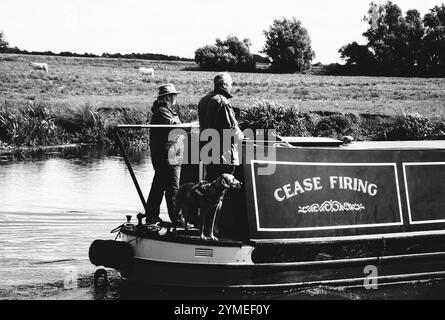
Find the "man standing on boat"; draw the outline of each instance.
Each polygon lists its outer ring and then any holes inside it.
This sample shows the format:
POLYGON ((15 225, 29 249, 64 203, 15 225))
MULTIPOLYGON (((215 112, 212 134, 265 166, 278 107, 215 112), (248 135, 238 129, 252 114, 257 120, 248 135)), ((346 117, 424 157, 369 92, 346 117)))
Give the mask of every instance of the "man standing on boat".
MULTIPOLYGON (((160 206, 164 193, 168 210, 169 217, 172 223, 176 225, 182 225, 182 220, 175 212, 175 197, 179 186, 183 149, 181 135, 174 141, 167 139, 172 128, 150 128, 150 147, 152 163, 155 172, 147 202, 148 212, 146 219, 147 225, 163 221, 159 218, 160 210, 160 206)), ((173 84, 169 83, 159 87, 157 100, 153 103, 151 120, 150 124, 155 125, 173 125, 182 124, 176 112, 172 109, 176 102, 178 93, 173 84)))
MULTIPOLYGON (((217 132, 220 140, 219 154, 211 159, 217 158, 219 161, 215 163, 211 162, 206 164, 206 180, 210 182, 213 181, 223 174, 228 173, 233 174, 238 180, 243 181, 244 179, 240 164, 238 148, 244 136, 240 129, 230 102, 233 81, 229 73, 223 72, 217 74, 214 78, 214 90, 202 98, 199 102, 198 107, 199 122, 201 134, 205 129, 212 129, 217 132), (225 141, 225 139, 230 139, 230 141, 225 141)), ((246 234, 247 223, 246 218, 235 214, 235 211, 243 210, 244 199, 242 199, 243 192, 239 190, 237 191, 229 191, 224 197, 224 202, 223 206, 215 224, 215 231, 219 236, 234 239, 242 239, 246 234), (237 210, 234 210, 236 205, 237 210)))
POLYGON ((206 95, 199 101, 198 108, 200 131, 202 132, 207 129, 213 129, 217 131, 220 139, 220 154, 218 155, 219 163, 209 163, 206 167, 206 179, 211 182, 224 173, 233 173, 235 168, 239 165, 238 145, 244 137, 235 118, 235 114, 228 99, 232 98, 231 93, 233 81, 229 73, 223 72, 217 74, 214 78, 214 90, 206 95), (223 143, 225 139, 231 139, 231 135, 224 136, 224 132, 233 134, 235 138, 233 143, 223 143), (225 145, 230 147, 224 150, 225 145))

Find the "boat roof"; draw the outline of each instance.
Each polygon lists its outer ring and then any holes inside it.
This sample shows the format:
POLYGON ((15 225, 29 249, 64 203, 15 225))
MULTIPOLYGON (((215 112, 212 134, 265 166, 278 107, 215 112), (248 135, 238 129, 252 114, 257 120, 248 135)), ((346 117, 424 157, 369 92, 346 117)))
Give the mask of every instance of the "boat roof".
MULTIPOLYGON (((433 140, 411 141, 354 141, 350 143, 346 143, 340 140, 326 137, 280 137, 281 140, 295 147, 316 148, 325 147, 338 149, 340 147, 341 149, 358 150, 369 150, 373 149, 386 150, 420 150, 425 149, 429 150, 434 149, 445 149, 445 140, 433 140)), ((270 141, 262 140, 247 141, 245 142, 250 142, 258 144, 272 144, 278 147, 280 142, 281 141, 269 140, 270 141)))
POLYGON ((192 123, 186 123, 182 124, 136 124, 128 125, 130 124, 121 125, 117 125, 118 130, 119 129, 134 129, 153 128, 192 128, 197 126, 192 123))
POLYGON ((424 149, 445 149, 445 140, 432 140, 427 141, 367 141, 353 142, 349 144, 340 146, 341 148, 348 149, 360 149, 358 150, 367 149, 379 149, 384 150, 388 149, 393 150, 406 150, 417 149, 415 150, 424 149))
MULTIPOLYGON (((410 141, 354 141, 350 143, 345 143, 344 141, 327 137, 280 137, 281 140, 294 146, 299 147, 340 147, 343 149, 354 149, 359 150, 370 149, 391 150, 432 149, 445 149, 445 140, 432 140, 410 141)), ((154 125, 150 124, 120 125, 117 126, 118 129, 167 128, 181 128, 186 129, 199 128, 199 124, 195 122, 176 125, 154 125)), ((272 143, 276 143, 279 141, 265 141, 255 140, 253 141, 245 140, 245 142, 252 142, 257 143, 261 142, 272 143)))

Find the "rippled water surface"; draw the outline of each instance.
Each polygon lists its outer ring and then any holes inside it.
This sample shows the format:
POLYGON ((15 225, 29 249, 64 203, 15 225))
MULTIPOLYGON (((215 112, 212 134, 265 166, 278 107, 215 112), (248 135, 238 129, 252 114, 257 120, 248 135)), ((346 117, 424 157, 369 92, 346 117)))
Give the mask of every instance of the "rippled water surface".
MULTIPOLYGON (((141 206, 123 159, 114 152, 94 149, 83 149, 72 151, 55 152, 23 161, 13 161, 3 156, 0 160, 0 281, 1 287, 54 282, 65 279, 67 267, 74 267, 80 275, 93 271, 87 255, 90 243, 97 238, 109 239, 113 236, 109 232, 123 221, 125 213, 135 215, 141 210, 141 206)), ((147 192, 152 176, 152 172, 149 155, 145 153, 132 154, 135 172, 139 177, 142 188, 147 192)))
MULTIPOLYGON (((371 292, 362 289, 318 288, 303 289, 281 292, 193 292, 171 289, 138 287, 124 282, 115 271, 109 270, 110 284, 107 288, 93 288, 91 278, 96 268, 88 261, 88 247, 94 239, 113 239, 109 231, 122 223, 126 214, 136 215, 142 208, 122 157, 113 151, 87 148, 48 153, 19 161, 0 155, 0 299, 118 299, 213 298, 276 298, 281 299, 310 298, 350 299, 371 298, 444 298, 445 288, 443 281, 430 281, 392 286, 371 292), (73 269, 78 277, 77 288, 64 289, 64 279, 72 275, 73 269)), ((143 190, 147 195, 153 173, 148 153, 135 152, 130 155, 143 190)), ((163 203, 163 214, 167 213, 163 203)))

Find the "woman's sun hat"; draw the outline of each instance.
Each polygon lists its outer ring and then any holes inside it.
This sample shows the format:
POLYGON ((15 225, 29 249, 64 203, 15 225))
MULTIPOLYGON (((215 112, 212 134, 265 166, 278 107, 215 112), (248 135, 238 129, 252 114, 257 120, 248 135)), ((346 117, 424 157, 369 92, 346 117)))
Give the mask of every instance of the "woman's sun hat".
POLYGON ((175 86, 171 83, 166 83, 168 84, 161 85, 158 89, 158 98, 162 96, 168 95, 171 94, 179 94, 179 92, 177 92, 175 86))

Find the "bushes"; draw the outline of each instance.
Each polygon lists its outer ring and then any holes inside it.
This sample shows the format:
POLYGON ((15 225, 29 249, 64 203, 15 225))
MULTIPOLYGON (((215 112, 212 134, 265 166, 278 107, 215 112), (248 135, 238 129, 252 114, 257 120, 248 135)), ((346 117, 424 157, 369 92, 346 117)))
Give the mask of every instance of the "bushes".
POLYGON ((181 106, 176 109, 177 114, 178 112, 178 117, 180 118, 183 123, 188 123, 199 120, 198 119, 198 110, 197 105, 191 104, 189 104, 185 106, 181 106))
POLYGON ((84 130, 100 127, 104 127, 100 116, 89 104, 87 104, 80 108, 74 109, 66 108, 59 113, 56 121, 57 125, 63 129, 68 133, 72 134, 80 132, 84 130))
MULTIPOLYGON (((302 113, 295 107, 287 107, 271 101, 256 101, 253 105, 245 109, 241 110, 239 118, 241 129, 275 129, 280 136, 305 136, 341 138, 346 135, 351 135, 357 140, 418 140, 445 139, 445 117, 429 117, 414 113, 394 117, 388 116, 365 114, 344 114, 332 112, 320 112, 302 113)), ((62 108, 55 113, 43 103, 39 103, 20 108, 13 108, 7 104, 0 106, 0 148, 4 149, 9 146, 27 146, 50 145, 69 143, 84 143, 114 145, 114 132, 117 124, 145 124, 147 119, 151 118, 151 113, 144 109, 132 108, 106 108, 96 109, 87 104, 78 109, 62 108)), ((148 130, 122 130, 121 136, 125 145, 139 148, 148 146, 148 130)), ((177 108, 179 116, 184 123, 197 120, 197 105, 188 105, 177 108)))
POLYGON ((357 140, 418 140, 445 139, 445 119, 441 117, 432 118, 413 113, 395 117, 365 114, 361 115, 353 114, 345 114, 330 112, 301 113, 294 107, 288 107, 268 101, 261 101, 256 103, 242 112, 240 122, 242 129, 248 128, 255 129, 275 129, 280 136, 305 136, 341 138, 346 135, 351 135, 357 140))
MULTIPOLYGON (((114 145, 115 126, 119 124, 145 124, 147 120, 151 118, 151 112, 137 108, 103 108, 97 109, 88 104, 78 108, 61 107, 55 113, 43 103, 17 108, 6 103, 0 107, 0 146, 4 149, 6 145, 13 146, 30 146, 53 145, 69 143, 80 143, 114 145)), ((122 130, 121 136, 124 144, 133 147, 143 147, 148 145, 148 130, 122 130)), ((197 120, 197 107, 192 105, 178 107, 179 116, 183 122, 189 122, 197 120)))
POLYGON ((303 114, 293 107, 288 108, 276 103, 268 101, 258 101, 252 106, 241 112, 241 121, 240 125, 242 129, 250 128, 251 129, 275 129, 277 133, 283 136, 308 136, 310 135, 305 125, 306 119, 303 114))
POLYGON ((256 63, 254 57, 250 52, 249 48, 251 44, 247 38, 241 41, 236 37, 232 36, 228 36, 226 40, 216 39, 216 45, 209 45, 199 48, 195 51, 195 62, 199 65, 202 70, 225 71, 254 71, 256 67, 256 63))
POLYGON ((320 119, 314 126, 313 135, 320 137, 330 137, 342 139, 341 138, 346 135, 358 135, 357 125, 359 121, 357 120, 360 119, 352 114, 333 114, 320 119))
MULTIPOLYGON (((141 109, 123 108, 102 108, 98 110, 87 104, 79 109, 67 109, 57 115, 56 124, 66 132, 69 140, 76 143, 86 143, 112 145, 114 144, 116 124, 145 124, 147 117, 146 111, 141 109)), ((148 143, 148 132, 141 130, 125 130, 121 135, 124 144, 133 147, 139 147, 144 144, 148 143)))
POLYGON ((444 130, 445 126, 445 119, 441 118, 431 118, 415 113, 408 114, 405 114, 396 118, 394 126, 386 132, 386 138, 389 140, 424 140, 445 138, 445 134, 444 130))
POLYGON ((339 138, 345 135, 349 135, 357 133, 358 124, 361 118, 353 114, 323 113, 302 113, 295 107, 286 107, 280 104, 268 101, 260 101, 243 111, 241 115, 241 125, 242 129, 248 128, 255 129, 275 129, 278 135, 285 136, 303 136, 301 137, 316 136, 339 138))
POLYGON ((14 145, 26 145, 30 146, 39 145, 47 145, 52 143, 57 140, 58 131, 54 121, 54 116, 51 111, 42 104, 36 106, 30 105, 20 110, 8 108, 6 104, 0 111, 0 140, 6 143, 14 145))

